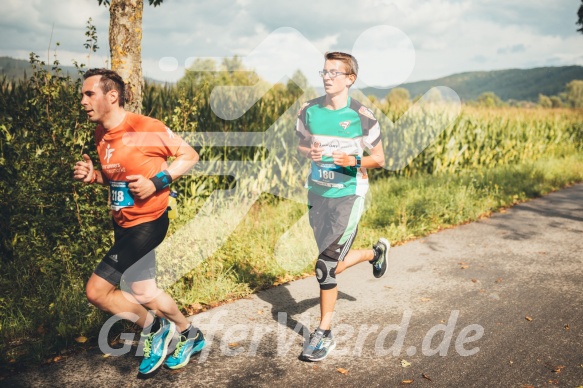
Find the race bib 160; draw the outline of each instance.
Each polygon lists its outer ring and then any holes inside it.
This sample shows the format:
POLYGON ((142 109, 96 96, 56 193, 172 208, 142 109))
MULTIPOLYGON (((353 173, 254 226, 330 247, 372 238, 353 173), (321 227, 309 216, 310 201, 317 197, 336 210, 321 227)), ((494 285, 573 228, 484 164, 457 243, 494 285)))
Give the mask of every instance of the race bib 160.
POLYGON ((311 170, 311 180, 318 185, 330 187, 343 188, 350 179, 354 179, 355 171, 351 171, 351 169, 336 165, 333 163, 317 163, 313 162, 311 170))

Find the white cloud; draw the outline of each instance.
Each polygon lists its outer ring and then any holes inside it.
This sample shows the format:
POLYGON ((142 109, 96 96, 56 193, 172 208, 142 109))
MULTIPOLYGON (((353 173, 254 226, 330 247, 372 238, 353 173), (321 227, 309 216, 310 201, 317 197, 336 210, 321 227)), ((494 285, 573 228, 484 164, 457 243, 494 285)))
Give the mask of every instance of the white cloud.
POLYGON ((49 26, 54 24, 55 28, 74 31, 83 31, 85 27, 86 23, 89 18, 96 19, 105 18, 109 16, 106 8, 98 5, 97 0, 53 1, 34 0, 34 8, 39 16, 38 20, 41 24, 49 26), (63 17, 68 15, 70 17, 63 17), (52 3, 49 5, 46 3, 52 3))
POLYGON ((352 50, 353 54, 359 62, 359 80, 367 86, 379 86, 398 85, 406 81, 412 72, 415 66, 415 49, 409 37, 403 32, 395 27, 385 26, 377 26, 364 31, 357 39, 352 50))
POLYGON ((53 54, 56 50, 60 62, 65 65, 72 65, 72 58, 84 63, 87 53, 83 48, 86 38, 84 34, 87 21, 92 16, 93 23, 98 29, 100 52, 92 55, 108 56, 107 41, 108 11, 103 7, 99 7, 96 0, 52 0, 48 1, 38 0, 19 1, 8 0, 3 2, 3 11, 0 15, 0 34, 3 38, 0 44, 0 55, 15 57, 21 59, 28 59, 29 53, 34 52, 44 60, 54 61, 53 54))
MULTIPOLYGON (((293 28, 285 27, 272 32, 269 36, 250 52, 246 59, 247 63, 260 74, 261 74, 267 79, 273 82, 291 77, 297 69, 305 69, 314 68, 314 71, 305 73, 311 83, 320 85, 321 81, 317 75, 317 70, 323 65, 323 53, 311 42, 303 35, 293 28)), ((334 37, 323 37, 324 40, 334 41, 334 37)))
MULTIPOLYGON (((374 41, 374 37, 365 31, 381 25, 397 27, 409 38, 415 50, 413 55, 407 49, 396 55, 388 46, 379 53, 360 49, 361 80, 369 84, 392 84, 392 79, 376 79, 376 75, 383 74, 382 64, 389 57, 400 57, 403 65, 390 73, 408 81, 434 78, 464 71, 555 65, 581 64, 581 44, 583 36, 575 31, 577 2, 573 0, 555 0, 551 8, 546 0, 483 0, 479 2, 467 0, 421 0, 415 3, 405 0, 366 0, 356 3, 304 0, 277 2, 270 0, 219 0, 212 2, 195 2, 184 0, 167 0, 159 7, 144 6, 143 39, 142 51, 144 75, 173 82, 183 74, 185 60, 190 57, 230 57, 236 54, 270 82, 276 82, 282 74, 301 69, 311 84, 321 85, 317 73, 322 65, 322 53, 331 50, 351 51, 358 41, 361 46, 363 34, 374 41), (159 62, 164 57, 174 58, 176 70, 166 72, 159 62), (408 78, 404 71, 413 56, 415 67, 408 78)), ((5 0, 0 18, 0 54, 26 59, 31 50, 45 57, 49 43, 61 42, 57 52, 62 64, 70 65, 73 58, 85 63, 85 25, 90 16, 98 30, 100 51, 94 55, 91 64, 105 63, 108 56, 107 32, 109 20, 108 9, 98 6, 97 0, 5 0)))

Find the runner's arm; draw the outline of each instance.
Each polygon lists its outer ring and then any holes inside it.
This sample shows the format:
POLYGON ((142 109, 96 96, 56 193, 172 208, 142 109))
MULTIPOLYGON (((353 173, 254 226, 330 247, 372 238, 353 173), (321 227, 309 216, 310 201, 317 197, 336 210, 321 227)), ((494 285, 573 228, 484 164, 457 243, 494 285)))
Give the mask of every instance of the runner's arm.
MULTIPOLYGON (((176 152, 175 159, 171 164, 161 175, 170 175, 173 182, 174 181, 179 178, 197 163, 199 156, 197 152, 189 145, 184 140, 176 152)), ((132 194, 137 198, 141 200, 148 198, 158 190, 152 179, 148 179, 141 175, 129 175, 125 178, 130 182, 128 186, 132 194)), ((169 180, 166 185, 170 184, 169 180)))
POLYGON ((105 184, 105 180, 103 176, 101 171, 95 170, 92 161, 88 155, 84 153, 83 157, 84 161, 79 161, 75 164, 73 178, 79 181, 90 184, 97 183, 102 185, 105 184))
MULTIPOLYGON (((361 157, 361 162, 360 167, 371 169, 383 167, 385 162, 384 154, 382 145, 382 141, 379 141, 373 148, 369 150, 369 155, 361 157)), ((334 164, 339 166, 346 167, 351 167, 356 165, 356 157, 353 155, 349 155, 344 152, 340 151, 334 151, 332 155, 333 157, 334 164)))
POLYGON ((378 168, 384 167, 385 163, 385 159, 384 150, 382 145, 382 141, 379 141, 373 148, 369 150, 369 156, 363 156, 361 162, 361 167, 373 169, 378 168))
POLYGON ((176 157, 174 160, 166 170, 171 176, 173 181, 178 179, 193 167, 199 160, 199 156, 197 152, 189 145, 184 141, 177 152, 176 157))

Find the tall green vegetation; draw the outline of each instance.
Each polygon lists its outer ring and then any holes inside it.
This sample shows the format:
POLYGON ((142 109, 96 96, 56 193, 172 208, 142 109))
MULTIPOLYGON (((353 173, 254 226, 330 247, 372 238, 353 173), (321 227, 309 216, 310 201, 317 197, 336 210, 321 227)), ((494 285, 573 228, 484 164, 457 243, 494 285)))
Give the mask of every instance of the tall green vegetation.
POLYGON ((146 84, 144 96, 144 112, 160 119, 190 142, 199 152, 204 170, 197 169, 197 174, 184 177, 173 186, 185 198, 206 197, 219 188, 225 189, 246 186, 250 189, 268 191, 272 189, 276 190, 282 182, 286 187, 299 186, 297 170, 301 168, 296 157, 294 142, 296 137, 293 131, 296 113, 302 98, 307 99, 316 95, 311 88, 306 88, 305 79, 299 71, 285 84, 269 84, 261 79, 255 72, 244 68, 239 57, 224 59, 221 64, 210 60, 197 60, 175 85, 156 85, 146 84), (208 137, 198 136, 198 132, 224 133, 232 135, 221 140, 209 141, 208 137), (253 134, 251 143, 239 140, 240 134, 253 134), (228 176, 243 175, 251 179, 236 182, 228 176), (255 163, 242 166, 229 162, 247 161, 255 163), (260 183, 256 178, 263 171, 260 183))
POLYGON ((583 108, 583 80, 573 80, 566 84, 565 90, 557 95, 551 96, 549 97, 539 93, 538 104, 545 108, 571 107, 572 108, 583 108))
POLYGON ((566 85, 566 96, 567 102, 570 107, 577 108, 583 108, 583 80, 575 80, 566 85))
POLYGON ((108 217, 104 206, 96 206, 104 202, 107 192, 96 186, 75 185, 72 180, 72 167, 85 151, 95 156, 90 127, 81 113, 79 98, 80 82, 61 75, 57 61, 51 72, 45 70, 36 55, 30 55, 35 72, 28 80, 14 84, 2 79, 0 86, 0 203, 1 212, 0 311, 1 352, 4 358, 16 357, 27 350, 27 354, 43 356, 43 348, 52 349, 71 342, 72 334, 88 330, 100 320, 100 315, 88 306, 84 296, 84 284, 95 264, 97 258, 111 242, 108 217), (6 354, 8 343, 17 339, 21 341, 6 354))

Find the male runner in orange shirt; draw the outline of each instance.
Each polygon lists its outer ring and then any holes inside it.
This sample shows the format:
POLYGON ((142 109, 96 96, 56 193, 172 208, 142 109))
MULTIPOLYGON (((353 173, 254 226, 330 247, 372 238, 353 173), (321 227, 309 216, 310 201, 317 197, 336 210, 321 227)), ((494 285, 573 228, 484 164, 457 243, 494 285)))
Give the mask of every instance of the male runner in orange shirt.
POLYGON ((96 268, 86 286, 86 294, 89 301, 100 309, 133 321, 144 328, 141 335, 144 341, 144 357, 140 366, 140 373, 148 374, 158 368, 166 358, 169 344, 177 328, 180 333, 180 340, 174 352, 166 361, 166 366, 173 369, 183 367, 189 362, 190 356, 204 348, 204 337, 198 329, 192 327, 170 296, 156 286, 155 257, 154 248, 164 240, 169 224, 167 209, 169 193, 168 185, 187 171, 199 160, 195 150, 158 120, 129 112, 125 110, 125 85, 122 78, 113 71, 105 69, 90 69, 85 73, 81 101, 90 121, 97 124, 95 135, 101 170, 96 170, 89 156, 84 153, 82 161, 77 162, 74 168, 74 179, 90 184, 94 183, 109 185, 115 240, 114 244, 96 268), (118 289, 122 277, 130 286, 131 294, 118 289), (167 157, 175 157, 174 161, 168 166, 167 157))

